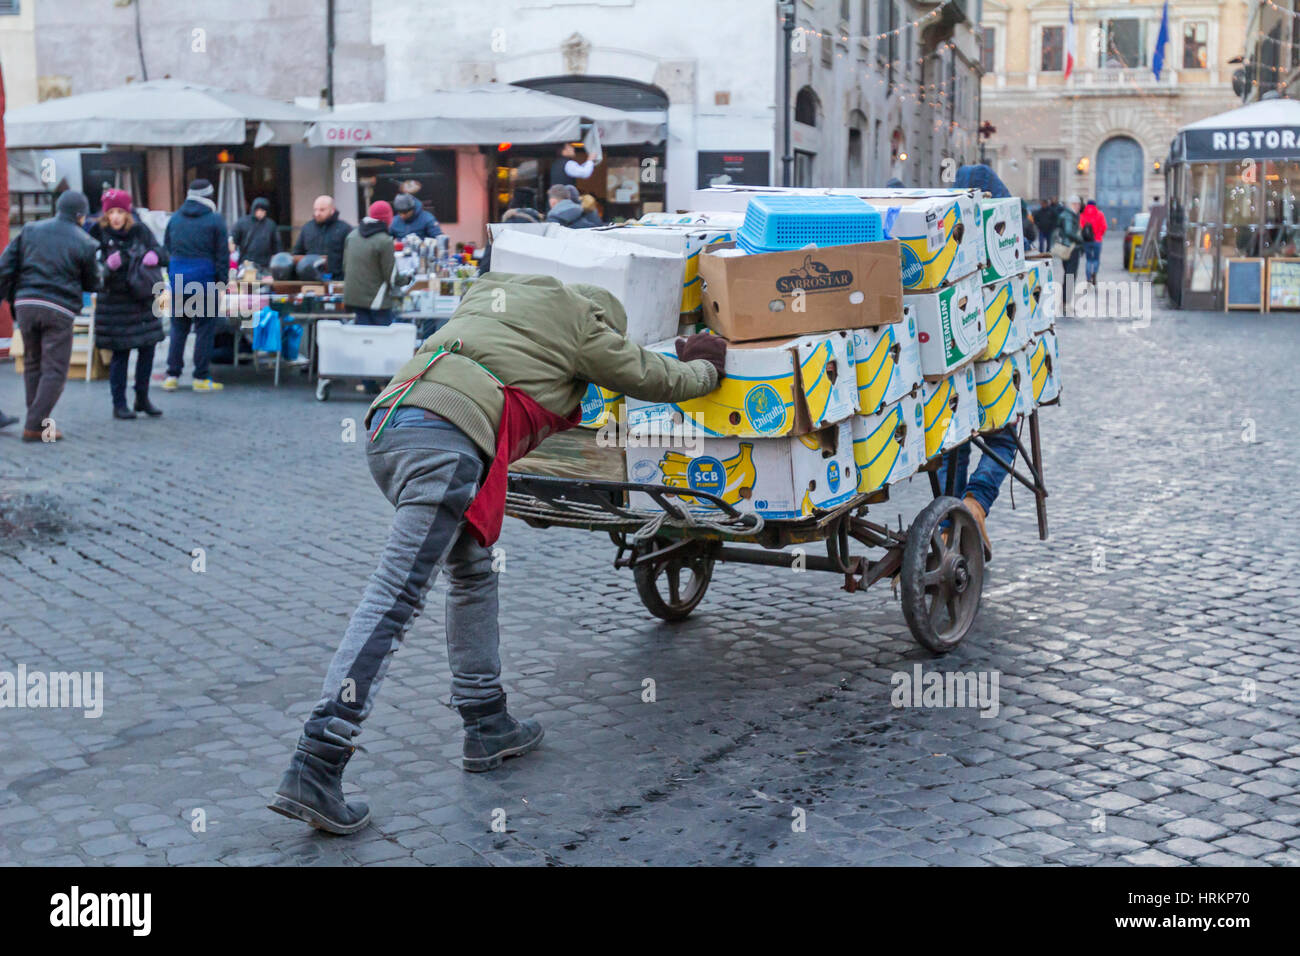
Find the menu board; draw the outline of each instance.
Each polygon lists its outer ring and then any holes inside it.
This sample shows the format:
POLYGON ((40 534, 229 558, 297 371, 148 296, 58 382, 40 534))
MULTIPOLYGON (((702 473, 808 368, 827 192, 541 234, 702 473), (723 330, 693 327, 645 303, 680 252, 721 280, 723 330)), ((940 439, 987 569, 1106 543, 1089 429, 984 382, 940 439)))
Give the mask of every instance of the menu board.
POLYGON ((1230 258, 1224 260, 1225 274, 1225 310, 1240 309, 1262 311, 1264 307, 1264 282, 1265 260, 1258 258, 1230 258))
POLYGON ((1280 310, 1300 310, 1300 258, 1273 258, 1268 260, 1267 276, 1268 290, 1267 307, 1269 311, 1280 310))

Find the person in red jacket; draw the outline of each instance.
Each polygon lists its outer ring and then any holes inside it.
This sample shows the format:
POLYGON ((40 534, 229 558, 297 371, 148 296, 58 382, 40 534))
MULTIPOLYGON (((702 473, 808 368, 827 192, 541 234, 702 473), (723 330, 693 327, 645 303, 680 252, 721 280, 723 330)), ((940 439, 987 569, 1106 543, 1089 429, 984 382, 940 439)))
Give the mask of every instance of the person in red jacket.
POLYGON ((1099 269, 1102 241, 1107 228, 1106 217, 1097 206, 1094 200, 1089 200, 1080 215, 1080 227, 1084 241, 1086 280, 1095 286, 1099 269))

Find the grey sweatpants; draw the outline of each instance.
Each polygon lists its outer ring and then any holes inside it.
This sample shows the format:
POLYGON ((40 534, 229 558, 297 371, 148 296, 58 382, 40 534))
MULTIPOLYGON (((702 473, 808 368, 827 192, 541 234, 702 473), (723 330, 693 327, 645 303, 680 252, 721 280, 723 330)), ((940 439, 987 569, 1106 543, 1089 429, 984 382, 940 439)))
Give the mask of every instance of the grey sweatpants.
POLYGON ((450 575, 445 617, 453 706, 491 700, 501 695, 498 620, 498 584, 490 554, 464 526, 463 516, 485 471, 484 459, 472 441, 456 428, 390 427, 367 447, 369 466, 376 483, 396 509, 387 544, 330 665, 320 699, 303 728, 308 736, 344 745, 360 732, 362 721, 369 715, 387 668, 413 617, 422 609, 424 596, 442 566, 450 575))

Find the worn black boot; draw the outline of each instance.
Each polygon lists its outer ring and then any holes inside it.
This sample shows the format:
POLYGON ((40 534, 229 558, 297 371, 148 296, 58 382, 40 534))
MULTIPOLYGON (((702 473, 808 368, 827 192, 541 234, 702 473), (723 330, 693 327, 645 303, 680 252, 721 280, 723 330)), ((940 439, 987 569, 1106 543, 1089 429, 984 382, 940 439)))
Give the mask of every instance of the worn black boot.
POLYGON ((350 834, 364 827, 370 821, 370 812, 366 803, 346 803, 342 791, 342 774, 348 760, 355 751, 354 747, 336 745, 304 736, 299 739, 296 751, 269 808, 280 814, 309 823, 313 827, 335 834, 350 834))
POLYGON ((114 407, 113 414, 114 418, 124 420, 131 420, 137 418, 136 414, 124 405, 114 407))
POLYGON ((150 417, 159 417, 163 414, 162 410, 153 405, 146 394, 138 393, 134 403, 134 411, 143 413, 150 417))
POLYGON ((506 710, 506 695, 489 702, 464 705, 458 708, 464 722, 465 732, 462 767, 469 772, 484 772, 500 767, 504 759, 524 754, 536 748, 544 736, 544 731, 536 720, 517 721, 506 710))

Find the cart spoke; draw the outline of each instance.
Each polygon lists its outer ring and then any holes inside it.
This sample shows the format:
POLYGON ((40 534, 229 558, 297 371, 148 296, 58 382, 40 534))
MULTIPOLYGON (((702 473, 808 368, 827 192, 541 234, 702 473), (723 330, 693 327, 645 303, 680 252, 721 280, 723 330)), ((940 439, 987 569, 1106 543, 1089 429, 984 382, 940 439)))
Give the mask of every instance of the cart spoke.
POLYGON ((951 593, 947 597, 946 605, 952 627, 957 627, 960 618, 959 611, 958 595, 951 593))
POLYGON ((669 584, 670 600, 671 604, 676 605, 681 603, 680 592, 680 570, 678 565, 670 563, 667 567, 667 575, 669 584))
POLYGON ((942 614, 946 609, 946 603, 942 593, 938 593, 934 597, 930 606, 928 617, 931 628, 937 633, 941 633, 947 629, 942 626, 942 614))
POLYGON ((951 529, 949 545, 949 549, 960 554, 963 525, 962 522, 954 517, 951 529))
POLYGON ((937 587, 942 584, 944 577, 942 568, 936 568, 926 571, 922 578, 922 583, 925 589, 928 590, 933 587, 937 587))

